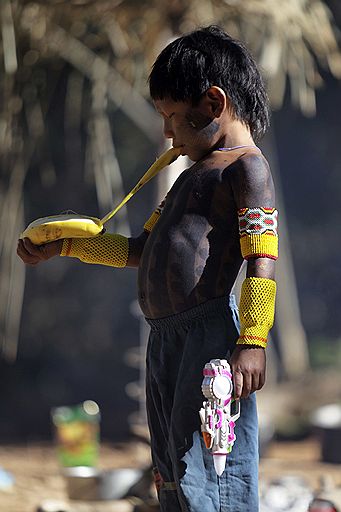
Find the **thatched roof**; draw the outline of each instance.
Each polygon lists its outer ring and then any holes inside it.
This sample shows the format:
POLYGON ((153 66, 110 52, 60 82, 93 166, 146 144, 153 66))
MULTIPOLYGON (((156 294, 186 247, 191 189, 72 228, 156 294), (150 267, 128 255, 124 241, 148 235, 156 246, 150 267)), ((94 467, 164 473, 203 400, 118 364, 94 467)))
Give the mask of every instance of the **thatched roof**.
POLYGON ((154 0, 67 0, 53 0, 37 2, 3 0, 1 12, 5 69, 10 73, 24 65, 33 66, 39 58, 51 57, 59 52, 55 40, 55 32, 62 29, 66 32, 59 32, 59 42, 64 36, 82 43, 89 51, 105 52, 109 61, 128 82, 142 93, 146 94, 146 77, 151 64, 159 50, 171 37, 200 25, 218 23, 229 32, 245 41, 249 45, 267 76, 272 105, 277 108, 282 102, 288 77, 293 101, 307 116, 315 113, 315 89, 321 85, 322 79, 318 69, 324 68, 336 77, 341 79, 341 60, 332 13, 322 0, 289 0, 280 4, 275 0, 174 0, 164 3, 154 0), (23 44, 27 48, 21 59, 15 58, 23 44))

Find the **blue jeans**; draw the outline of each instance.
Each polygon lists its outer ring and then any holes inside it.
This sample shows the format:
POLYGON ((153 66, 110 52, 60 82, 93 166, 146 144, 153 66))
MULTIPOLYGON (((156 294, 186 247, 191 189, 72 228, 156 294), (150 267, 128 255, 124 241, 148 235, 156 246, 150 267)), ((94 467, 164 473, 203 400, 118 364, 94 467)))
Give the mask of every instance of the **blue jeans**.
POLYGON ((256 402, 254 393, 247 399, 241 401, 241 416, 237 422, 235 431, 237 438, 232 451, 228 457, 224 473, 219 478, 214 470, 213 457, 205 447, 200 431, 199 411, 204 398, 201 391, 202 371, 205 364, 214 358, 229 358, 238 337, 237 312, 233 296, 211 300, 192 309, 166 318, 154 320, 147 319, 151 329, 147 353, 147 367, 146 388, 148 421, 151 437, 151 448, 161 512, 258 512, 258 432, 256 402))

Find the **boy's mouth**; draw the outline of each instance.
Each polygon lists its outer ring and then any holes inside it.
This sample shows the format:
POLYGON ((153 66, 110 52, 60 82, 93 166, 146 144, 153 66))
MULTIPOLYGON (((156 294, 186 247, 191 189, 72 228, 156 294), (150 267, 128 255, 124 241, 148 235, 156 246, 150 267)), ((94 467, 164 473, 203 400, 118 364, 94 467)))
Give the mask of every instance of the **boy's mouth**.
POLYGON ((184 149, 184 145, 173 145, 173 147, 181 150, 181 154, 182 154, 184 149))

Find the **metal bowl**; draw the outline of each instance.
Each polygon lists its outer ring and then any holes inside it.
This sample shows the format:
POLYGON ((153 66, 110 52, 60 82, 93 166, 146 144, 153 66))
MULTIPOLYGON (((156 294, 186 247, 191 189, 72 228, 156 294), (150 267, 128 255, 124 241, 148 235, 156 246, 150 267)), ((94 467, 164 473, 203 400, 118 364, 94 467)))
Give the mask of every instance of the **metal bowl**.
POLYGON ((139 480, 143 474, 143 470, 130 468, 122 468, 107 470, 100 470, 90 467, 81 466, 77 467, 64 468, 63 473, 66 483, 68 497, 73 500, 96 501, 121 499, 128 495, 130 490, 139 480))

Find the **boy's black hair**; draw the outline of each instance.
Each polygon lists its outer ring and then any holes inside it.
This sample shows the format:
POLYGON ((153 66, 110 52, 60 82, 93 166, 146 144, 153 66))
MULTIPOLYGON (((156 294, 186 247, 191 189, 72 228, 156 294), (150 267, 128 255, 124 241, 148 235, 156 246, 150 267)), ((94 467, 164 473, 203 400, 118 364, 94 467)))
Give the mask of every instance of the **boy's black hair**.
POLYGON ((191 101, 194 107, 208 88, 215 85, 224 90, 232 104, 234 113, 237 118, 249 125, 252 136, 257 140, 264 134, 269 124, 269 109, 268 100, 263 80, 253 57, 241 42, 232 38, 219 27, 215 26, 210 26, 192 32, 173 41, 161 52, 154 64, 149 77, 150 92, 152 99, 161 99, 170 98, 175 101, 191 101))

